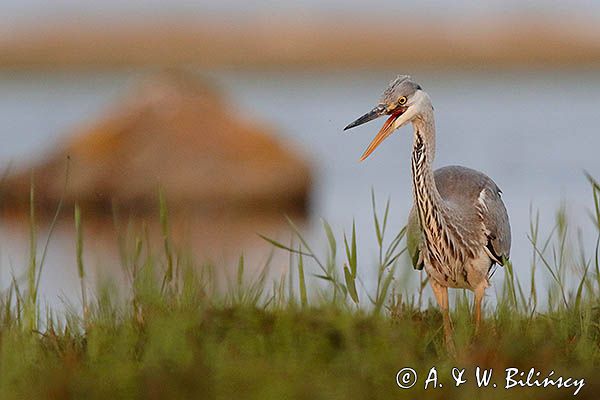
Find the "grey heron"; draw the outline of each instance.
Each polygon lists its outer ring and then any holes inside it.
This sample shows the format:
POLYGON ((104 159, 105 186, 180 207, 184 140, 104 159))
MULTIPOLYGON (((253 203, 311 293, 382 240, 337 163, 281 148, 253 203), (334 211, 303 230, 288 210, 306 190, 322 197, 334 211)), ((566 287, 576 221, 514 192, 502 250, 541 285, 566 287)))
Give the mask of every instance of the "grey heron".
POLYGON ((464 288, 474 292, 474 318, 477 332, 480 326, 482 300, 495 264, 503 265, 509 258, 511 239, 509 220, 499 187, 486 175, 478 171, 460 166, 448 166, 433 171, 436 137, 433 106, 428 94, 408 76, 399 76, 385 89, 379 105, 344 128, 347 130, 385 115, 389 117, 361 157, 361 161, 365 159, 388 137, 397 129, 409 123, 413 124, 413 143, 411 165, 414 204, 409 215, 407 227, 407 245, 415 269, 425 269, 435 297, 442 311, 446 342, 451 342, 452 325, 449 313, 448 288, 464 288))

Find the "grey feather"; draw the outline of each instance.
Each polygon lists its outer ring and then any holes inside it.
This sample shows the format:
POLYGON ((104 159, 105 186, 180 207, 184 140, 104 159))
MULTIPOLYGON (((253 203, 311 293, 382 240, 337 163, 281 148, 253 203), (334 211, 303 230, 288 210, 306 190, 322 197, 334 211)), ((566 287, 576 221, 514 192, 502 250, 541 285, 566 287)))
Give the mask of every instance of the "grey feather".
POLYGON ((379 103, 383 104, 388 105, 396 102, 400 97, 404 96, 409 97, 413 95, 417 90, 421 90, 421 86, 413 81, 410 76, 406 75, 401 75, 391 82, 384 92, 379 103))
POLYGON ((422 270, 424 266, 422 257, 420 247, 424 239, 422 230, 421 230, 417 212, 413 206, 410 212, 408 219, 406 235, 407 235, 407 249, 411 258, 413 267, 418 270, 422 270))
MULTIPOLYGON (((467 232, 477 232, 483 221, 491 252, 498 258, 491 260, 502 264, 502 258, 508 259, 510 255, 511 233, 507 212, 501 197, 501 191, 492 179, 480 172, 472 169, 460 166, 447 166, 434 171, 434 177, 437 188, 446 205, 454 211, 453 215, 460 215, 461 222, 467 232), (479 196, 484 189, 486 209, 480 212, 479 196)), ((407 242, 408 250, 415 268, 419 269, 423 268, 420 247, 424 239, 416 211, 414 206, 409 215, 407 230, 407 242)))

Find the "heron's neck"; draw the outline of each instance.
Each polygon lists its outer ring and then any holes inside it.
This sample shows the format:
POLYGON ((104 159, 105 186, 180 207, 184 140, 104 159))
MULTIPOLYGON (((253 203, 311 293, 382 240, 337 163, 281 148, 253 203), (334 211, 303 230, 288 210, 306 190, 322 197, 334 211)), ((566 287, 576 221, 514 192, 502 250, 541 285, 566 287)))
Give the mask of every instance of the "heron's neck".
POLYGON ((416 198, 423 197, 433 201, 438 200, 439 194, 434 179, 432 166, 435 155, 435 124, 433 114, 433 109, 415 118, 412 122, 414 131, 412 157, 412 175, 416 198))
POLYGON ((432 168, 432 165, 435 154, 435 124, 433 114, 433 109, 413 119, 414 137, 411 161, 414 198, 415 204, 418 211, 420 222, 425 234, 429 238, 428 242, 433 241, 434 236, 444 231, 445 225, 443 214, 444 204, 436 185, 432 168))

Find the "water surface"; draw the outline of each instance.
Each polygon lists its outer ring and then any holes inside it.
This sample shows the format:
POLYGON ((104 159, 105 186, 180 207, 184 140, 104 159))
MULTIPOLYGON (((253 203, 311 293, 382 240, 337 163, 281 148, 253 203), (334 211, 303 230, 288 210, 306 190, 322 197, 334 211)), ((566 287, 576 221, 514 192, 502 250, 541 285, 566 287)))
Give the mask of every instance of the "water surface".
MULTIPOLYGON (((412 74, 429 93, 434 103, 438 130, 436 166, 458 164, 484 171, 501 187, 511 221, 513 237, 512 257, 519 276, 527 280, 531 249, 527 238, 530 208, 539 209, 546 229, 550 228, 557 208, 564 202, 575 225, 587 226, 592 194, 583 175, 584 169, 599 177, 600 75, 592 71, 434 72, 416 72, 412 74)), ((244 116, 271 122, 282 136, 313 162, 316 177, 308 235, 319 246, 323 241, 318 218, 326 218, 338 233, 349 229, 355 219, 359 238, 359 255, 364 269, 377 256, 370 197, 373 189, 381 207, 386 199, 391 198, 390 233, 403 227, 411 202, 410 170, 411 128, 403 128, 390 138, 365 162, 359 164, 358 159, 383 121, 372 122, 347 133, 341 131, 345 125, 375 105, 380 93, 396 74, 410 71, 343 71, 331 73, 294 73, 207 72, 224 88, 229 98, 244 116)), ((0 74, 0 135, 3 145, 0 149, 0 164, 27 165, 49 150, 74 127, 100 115, 143 74, 118 71, 89 74, 59 73, 0 74)), ((47 297, 53 297, 75 285, 71 235, 66 231, 53 242, 42 284, 47 297)), ((5 224, 2 230, 2 280, 6 283, 8 264, 16 271, 26 264, 23 241, 27 234, 5 224)), ((583 229, 585 243, 591 244, 590 230, 583 229)), ((371 274, 364 271, 367 286, 372 284, 371 274)), ((494 281, 499 285, 503 274, 496 274, 494 281)))

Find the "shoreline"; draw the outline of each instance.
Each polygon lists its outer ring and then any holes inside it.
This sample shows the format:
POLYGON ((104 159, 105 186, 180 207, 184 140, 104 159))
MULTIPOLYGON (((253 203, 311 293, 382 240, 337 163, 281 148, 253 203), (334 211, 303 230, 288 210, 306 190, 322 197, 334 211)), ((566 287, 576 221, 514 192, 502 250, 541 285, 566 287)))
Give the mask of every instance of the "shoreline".
POLYGON ((37 26, 24 26, 0 37, 0 70, 90 69, 189 66, 208 68, 290 69, 392 68, 398 65, 437 68, 475 67, 484 65, 488 68, 600 66, 600 31, 592 18, 588 20, 520 15, 501 19, 452 21, 448 19, 414 19, 401 26, 390 19, 376 20, 357 17, 350 31, 345 17, 339 19, 282 17, 272 21, 257 17, 246 20, 160 19, 151 22, 123 21, 110 24, 106 30, 107 23, 83 19, 73 23, 60 20, 49 21, 37 26))

